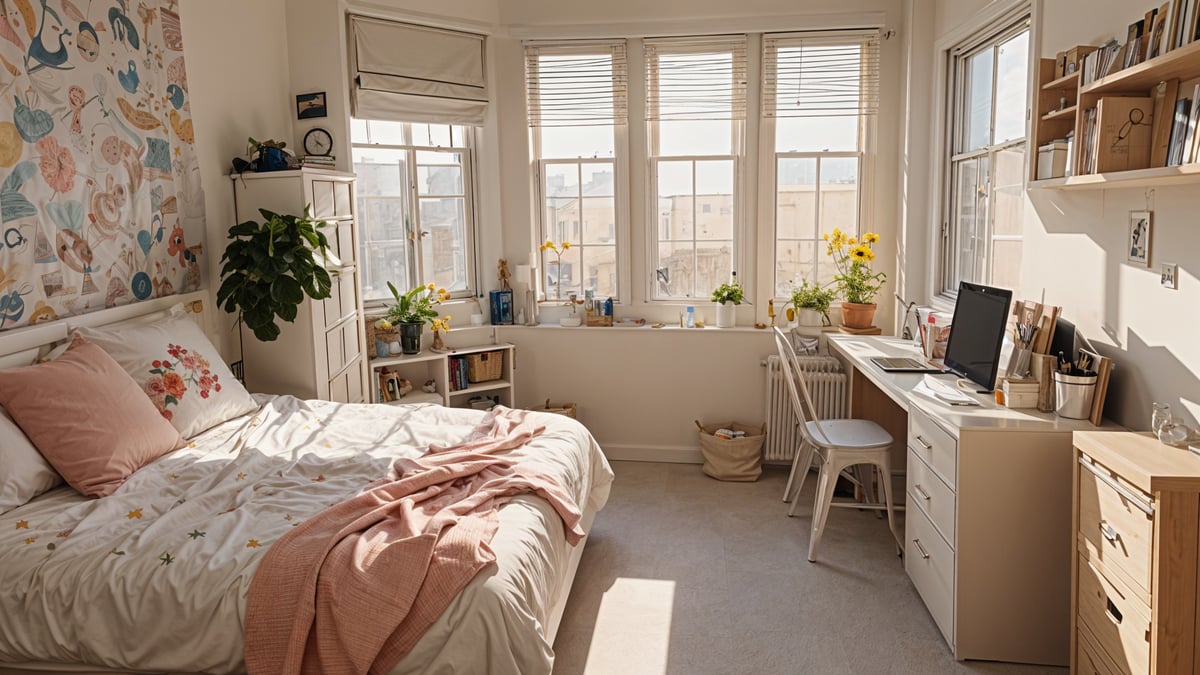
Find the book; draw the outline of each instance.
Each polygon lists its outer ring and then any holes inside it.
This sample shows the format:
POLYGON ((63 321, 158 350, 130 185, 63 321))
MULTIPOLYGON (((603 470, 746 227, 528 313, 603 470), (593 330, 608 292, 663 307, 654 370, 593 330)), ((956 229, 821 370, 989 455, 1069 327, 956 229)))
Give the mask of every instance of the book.
POLYGON ((1152 131, 1153 97, 1105 97, 1098 101, 1096 114, 1097 140, 1095 154, 1095 173, 1141 169, 1150 167, 1152 131))
POLYGON ((1179 160, 1179 164, 1185 164, 1193 161, 1192 154, 1192 150, 1196 135, 1196 129, 1200 116, 1200 82, 1194 86, 1192 99, 1193 103, 1189 116, 1186 130, 1179 160))
POLYGON ((1183 143, 1190 115, 1192 100, 1185 98, 1179 98, 1175 104, 1166 166, 1176 166, 1182 163, 1183 143))
POLYGON ((1150 167, 1162 167, 1167 165, 1167 159, 1173 122, 1172 112, 1179 88, 1179 80, 1173 79, 1160 83, 1155 90, 1153 111, 1151 160, 1150 167))
POLYGON ((1151 31, 1147 59, 1154 58, 1165 52, 1165 44, 1169 30, 1167 27, 1171 5, 1171 2, 1164 2, 1154 13, 1154 17, 1151 31))

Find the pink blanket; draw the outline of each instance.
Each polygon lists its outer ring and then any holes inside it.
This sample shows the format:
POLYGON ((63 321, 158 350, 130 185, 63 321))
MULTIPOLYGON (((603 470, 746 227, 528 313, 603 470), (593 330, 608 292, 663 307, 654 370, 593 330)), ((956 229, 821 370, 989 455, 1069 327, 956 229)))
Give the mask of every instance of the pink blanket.
POLYGON ((396 459, 390 476, 371 485, 362 493, 302 523, 269 550, 255 573, 248 595, 245 629, 245 661, 249 673, 387 673, 416 643, 460 591, 496 557, 489 544, 497 528, 497 509, 514 495, 533 492, 547 500, 563 519, 568 541, 575 546, 582 538, 581 513, 569 494, 550 477, 516 463, 502 453, 521 446, 545 430, 527 419, 528 412, 495 407, 463 443, 449 447, 433 447, 419 459, 396 459))

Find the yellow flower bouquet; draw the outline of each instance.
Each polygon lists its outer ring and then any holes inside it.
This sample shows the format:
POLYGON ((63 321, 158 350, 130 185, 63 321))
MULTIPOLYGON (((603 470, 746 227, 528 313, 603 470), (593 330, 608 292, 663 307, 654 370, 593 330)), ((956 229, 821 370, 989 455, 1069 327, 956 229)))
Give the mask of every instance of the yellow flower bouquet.
POLYGON ((828 243, 826 254, 832 258, 836 269, 833 281, 841 297, 847 302, 858 304, 873 304, 876 296, 888 278, 884 272, 872 272, 871 265, 875 258, 873 247, 879 240, 879 235, 869 232, 864 234, 861 241, 835 228, 831 234, 825 234, 824 238, 828 243))
POLYGON ((555 263, 556 269, 556 274, 555 291, 553 299, 561 299, 562 272, 561 259, 562 254, 569 250, 571 246, 570 241, 564 241, 558 244, 548 239, 541 245, 540 249, 543 253, 550 251, 554 253, 556 257, 555 263))

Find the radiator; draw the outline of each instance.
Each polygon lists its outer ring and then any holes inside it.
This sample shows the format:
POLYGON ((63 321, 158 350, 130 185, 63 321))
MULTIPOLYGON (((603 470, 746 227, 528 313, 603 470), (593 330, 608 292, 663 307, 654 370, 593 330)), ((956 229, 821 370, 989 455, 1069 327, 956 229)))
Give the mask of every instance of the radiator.
MULTIPOLYGON (((800 434, 778 354, 767 357, 766 399, 767 403, 764 460, 791 462, 800 440, 800 434)), ((798 360, 819 419, 838 419, 847 417, 848 394, 847 378, 838 359, 830 356, 799 356, 798 360)))

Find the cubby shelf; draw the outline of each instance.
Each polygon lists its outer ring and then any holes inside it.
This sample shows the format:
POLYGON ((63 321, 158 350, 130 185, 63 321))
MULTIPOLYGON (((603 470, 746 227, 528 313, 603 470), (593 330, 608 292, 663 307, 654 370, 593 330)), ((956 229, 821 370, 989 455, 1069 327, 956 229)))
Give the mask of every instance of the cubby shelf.
POLYGON ((447 406, 456 405, 465 406, 467 397, 492 392, 499 395, 500 403, 511 407, 515 400, 513 386, 515 372, 515 347, 510 343, 499 343, 472 346, 437 352, 427 350, 415 355, 402 355, 370 359, 372 402, 381 402, 377 373, 385 368, 410 381, 414 387, 414 391, 397 401, 389 402, 397 404, 423 402, 440 403, 447 406), (503 360, 501 377, 496 380, 474 383, 461 390, 450 390, 450 358, 478 354, 483 352, 499 352, 503 360), (419 390, 426 380, 434 380, 438 393, 430 394, 419 390))

